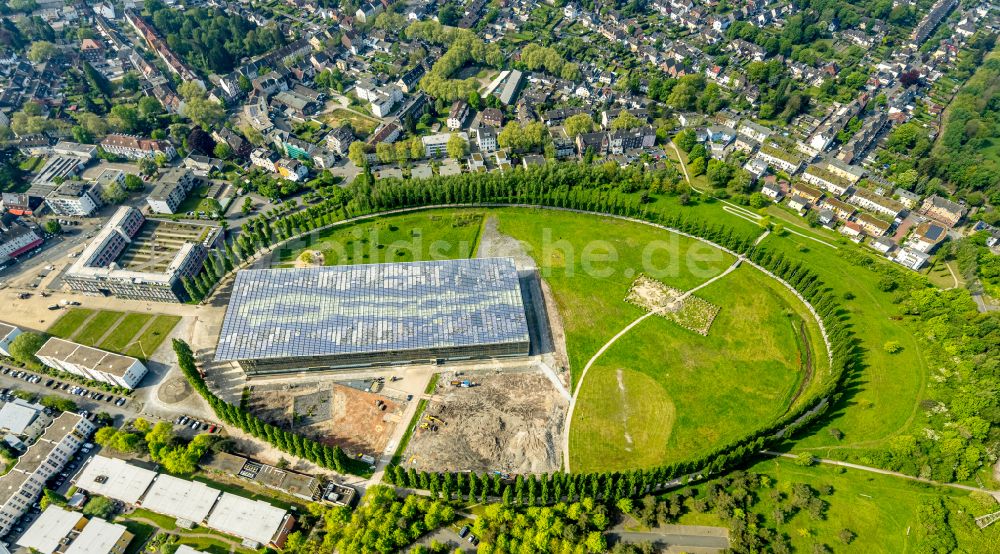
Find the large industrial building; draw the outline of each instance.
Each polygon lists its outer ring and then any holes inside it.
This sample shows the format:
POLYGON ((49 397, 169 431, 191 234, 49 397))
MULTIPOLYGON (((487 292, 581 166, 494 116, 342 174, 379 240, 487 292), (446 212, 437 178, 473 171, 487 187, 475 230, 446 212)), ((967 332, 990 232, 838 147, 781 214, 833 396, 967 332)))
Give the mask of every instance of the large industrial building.
POLYGON ((206 248, 212 246, 221 236, 219 228, 214 226, 147 219, 136 208, 122 206, 84 250, 65 275, 65 282, 74 290, 138 300, 180 302, 188 299, 181 278, 197 275, 207 255, 206 248))
POLYGON ((220 335, 215 361, 236 361, 248 375, 412 363, 425 363, 528 355, 530 340, 517 272, 512 260, 507 258, 473 259, 289 269, 244 270, 238 273, 220 335))

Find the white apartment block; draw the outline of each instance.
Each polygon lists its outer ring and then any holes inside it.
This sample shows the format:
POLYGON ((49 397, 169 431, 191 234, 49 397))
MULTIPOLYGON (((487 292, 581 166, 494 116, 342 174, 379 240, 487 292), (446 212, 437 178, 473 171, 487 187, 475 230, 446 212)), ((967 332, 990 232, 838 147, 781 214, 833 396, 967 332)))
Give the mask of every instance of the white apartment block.
POLYGON ((464 132, 459 133, 441 133, 422 137, 421 140, 425 149, 425 156, 429 158, 434 157, 440 157, 446 155, 447 151, 447 143, 454 134, 458 135, 468 143, 468 134, 464 132))
POLYGON ((39 498, 47 480, 60 471, 74 455, 95 429, 92 423, 78 414, 66 412, 55 419, 38 440, 28 448, 26 452, 19 457, 15 465, 6 475, 0 476, 0 537, 9 533, 14 524, 39 498))
POLYGON ((100 186, 95 183, 89 183, 81 181, 70 180, 64 182, 50 194, 46 196, 45 202, 55 215, 86 217, 93 215, 103 204, 100 194, 100 186))
POLYGON ((163 175, 147 198, 147 202, 152 212, 162 214, 173 214, 195 186, 197 179, 191 171, 183 168, 173 168, 163 175))
POLYGON ((39 350, 36 355, 41 362, 49 367, 115 386, 119 386, 133 390, 147 372, 147 368, 136 358, 112 353, 52 337, 39 350))

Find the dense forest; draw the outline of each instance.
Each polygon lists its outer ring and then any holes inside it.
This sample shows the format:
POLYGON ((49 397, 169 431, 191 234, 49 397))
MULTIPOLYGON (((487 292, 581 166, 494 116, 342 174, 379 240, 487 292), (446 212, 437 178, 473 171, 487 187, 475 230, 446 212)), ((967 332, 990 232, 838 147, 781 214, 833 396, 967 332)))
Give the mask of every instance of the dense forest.
POLYGON ((241 17, 227 14, 218 9, 196 8, 183 11, 168 8, 159 0, 151 0, 145 4, 154 26, 163 36, 169 48, 186 62, 199 69, 219 74, 230 73, 243 57, 250 57, 262 54, 285 44, 285 36, 273 25, 261 27, 241 17))
POLYGON ((948 109, 941 133, 934 147, 931 160, 933 172, 953 185, 962 196, 974 204, 980 204, 984 198, 994 205, 1000 204, 1000 50, 994 50, 959 92, 948 109))

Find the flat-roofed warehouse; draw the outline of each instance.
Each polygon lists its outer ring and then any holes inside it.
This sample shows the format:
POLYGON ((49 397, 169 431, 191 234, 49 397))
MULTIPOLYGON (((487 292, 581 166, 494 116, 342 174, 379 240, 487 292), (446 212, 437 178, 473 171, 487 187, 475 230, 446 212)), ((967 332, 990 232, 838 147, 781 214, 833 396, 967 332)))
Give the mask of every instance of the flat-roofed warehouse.
POLYGON ((237 361, 248 375, 278 373, 305 370, 517 356, 526 356, 529 351, 529 334, 516 268, 510 258, 471 259, 290 269, 245 270, 238 273, 221 331, 215 361, 237 361))

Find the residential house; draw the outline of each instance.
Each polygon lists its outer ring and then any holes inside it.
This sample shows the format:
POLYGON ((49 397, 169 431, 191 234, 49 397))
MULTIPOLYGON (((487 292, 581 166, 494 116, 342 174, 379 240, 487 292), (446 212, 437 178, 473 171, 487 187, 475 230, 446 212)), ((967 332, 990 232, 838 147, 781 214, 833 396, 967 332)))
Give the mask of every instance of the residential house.
POLYGON ((904 247, 899 249, 896 254, 892 259, 897 263, 912 270, 919 270, 926 264, 930 257, 930 255, 913 249, 904 247))
POLYGON ((817 204, 823 195, 822 191, 808 185, 801 183, 795 183, 792 187, 792 194, 803 198, 812 204, 817 204))
POLYGON ((925 199, 919 211, 922 214, 938 221, 949 227, 953 227, 959 223, 966 213, 966 207, 936 195, 933 195, 925 199))
POLYGON ((135 160, 147 158, 153 159, 160 155, 170 162, 178 154, 169 141, 146 139, 131 135, 117 134, 110 134, 100 143, 103 150, 109 154, 135 160))
POLYGON ((276 162, 281 158, 276 153, 269 149, 262 148, 258 148, 251 152, 250 160, 253 165, 265 169, 270 172, 276 172, 275 162, 276 162))
POLYGON ((857 188, 849 198, 848 202, 863 209, 887 215, 896 218, 905 213, 906 209, 904 205, 899 202, 887 197, 876 194, 869 190, 862 188, 857 188))
POLYGON ((761 190, 761 194, 775 202, 779 202, 783 196, 783 193, 781 189, 777 184, 771 183, 765 183, 761 190))
POLYGON ((447 127, 451 130, 455 131, 460 129, 463 125, 466 118, 469 112, 469 106, 467 102, 463 100, 457 100, 452 104, 447 121, 447 127))
POLYGON ((275 165, 276 172, 282 177, 291 181, 297 182, 307 177, 309 172, 308 167, 297 159, 280 159, 275 165))
POLYGON ((883 236, 888 232, 891 227, 891 223, 886 222, 868 214, 860 214, 856 216, 855 220, 862 229, 869 235, 875 237, 883 236))
POLYGON ((486 108, 481 113, 481 120, 484 124, 498 128, 503 126, 503 114, 499 109, 493 108, 486 108))
POLYGON ((483 126, 477 129, 477 144, 480 150, 487 153, 495 151, 498 147, 497 136, 498 136, 497 132, 493 127, 483 126))
POLYGON ((925 221, 917 226, 912 232, 907 242, 907 246, 920 252, 930 254, 947 238, 947 228, 942 224, 932 221, 925 221))
POLYGON ((823 200, 823 206, 830 211, 836 217, 842 220, 848 220, 855 214, 855 209, 850 204, 834 198, 827 198, 823 200))
POLYGON ((341 156, 347 155, 351 143, 355 142, 355 137, 352 128, 346 124, 332 131, 326 136, 326 140, 328 147, 341 156))

